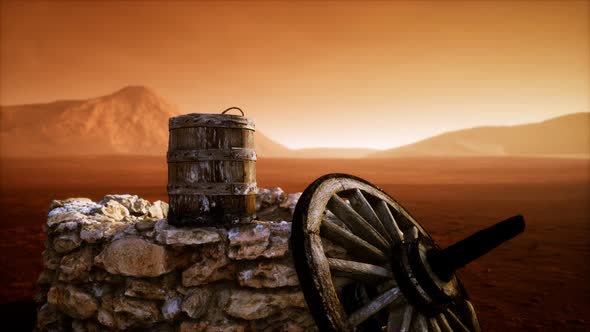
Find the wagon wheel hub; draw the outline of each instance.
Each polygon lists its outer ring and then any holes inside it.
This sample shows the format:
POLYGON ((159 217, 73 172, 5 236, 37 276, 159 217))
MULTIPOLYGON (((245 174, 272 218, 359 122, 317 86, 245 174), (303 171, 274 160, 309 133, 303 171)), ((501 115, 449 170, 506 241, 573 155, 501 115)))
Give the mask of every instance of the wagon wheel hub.
POLYGON ((393 248, 391 264, 396 280, 407 299, 429 316, 433 316, 441 312, 457 297, 462 293, 461 286, 455 274, 455 270, 484 255, 502 243, 514 237, 523 231, 525 226, 523 216, 515 216, 474 234, 469 237, 454 244, 443 250, 435 244, 430 237, 418 237, 417 230, 411 229, 403 242, 393 248))
POLYGON ((382 330, 390 332, 397 331, 480 331, 476 314, 460 281, 454 271, 491 250, 524 230, 524 219, 520 216, 511 218, 479 232, 445 249, 438 247, 428 233, 402 206, 381 190, 368 182, 350 175, 338 174, 329 174, 318 179, 304 191, 295 209, 291 242, 295 265, 306 301, 320 331, 367 331, 382 330))
POLYGON ((447 305, 456 297, 462 295, 461 287, 454 273, 443 279, 439 274, 434 271, 433 267, 428 258, 441 250, 430 239, 424 238, 417 238, 410 241, 407 241, 395 247, 392 256, 391 265, 395 279, 405 297, 417 308, 427 316, 434 316, 444 310, 447 305))

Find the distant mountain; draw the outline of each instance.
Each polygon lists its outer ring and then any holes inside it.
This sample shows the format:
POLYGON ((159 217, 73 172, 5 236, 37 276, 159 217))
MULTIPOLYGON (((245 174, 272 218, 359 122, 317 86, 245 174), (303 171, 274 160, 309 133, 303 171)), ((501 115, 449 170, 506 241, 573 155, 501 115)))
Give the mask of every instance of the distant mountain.
MULTIPOLYGON (((86 100, 59 101, 51 103, 0 107, 0 155, 4 157, 13 156, 29 157, 34 156, 64 156, 122 154, 149 155, 165 155, 168 143, 168 118, 182 114, 178 109, 151 89, 143 86, 128 86, 112 94, 86 100)), ((255 142, 260 157, 290 155, 291 150, 273 141, 257 131, 255 142)))
POLYGON ((86 100, 72 101, 60 101, 47 104, 38 104, 2 107, 1 111, 2 121, 0 134, 2 138, 2 155, 7 156, 91 155, 98 154, 156 154, 166 150, 168 135, 167 123, 169 117, 177 115, 179 111, 149 88, 138 86, 129 86, 109 95, 86 100))
POLYGON ((369 157, 376 158, 406 157, 413 156, 541 156, 590 158, 590 113, 585 113, 576 113, 554 118, 538 123, 510 126, 497 126, 479 127, 450 132, 436 136, 408 145, 371 154, 369 157))
MULTIPOLYGON (((182 112, 151 89, 143 86, 129 86, 108 95, 86 100, 68 100, 49 103, 12 106, 0 106, 0 156, 7 157, 106 155, 154 155, 165 156, 168 142, 168 119, 182 112)), ((590 157, 590 113, 576 113, 533 124, 499 127, 481 127, 450 132, 397 148, 378 152, 368 149, 348 149, 326 148, 292 150, 276 142, 257 131, 255 141, 258 156, 284 158, 358 158, 366 156, 375 158, 418 156, 545 156, 590 157)))
POLYGON ((304 149, 298 149, 293 151, 294 156, 298 158, 335 159, 340 158, 360 158, 365 157, 379 150, 364 148, 306 148, 304 149))

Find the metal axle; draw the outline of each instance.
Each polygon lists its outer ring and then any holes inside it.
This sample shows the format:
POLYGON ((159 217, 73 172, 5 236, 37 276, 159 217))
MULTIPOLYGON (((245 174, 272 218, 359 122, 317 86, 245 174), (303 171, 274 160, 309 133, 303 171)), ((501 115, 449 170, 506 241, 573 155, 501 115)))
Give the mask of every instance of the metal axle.
POLYGON ((463 266, 484 255, 508 240, 523 232, 525 228, 525 223, 522 215, 517 215, 498 223, 488 228, 481 230, 462 240, 440 251, 434 251, 429 254, 428 259, 430 265, 437 276, 443 280, 449 280, 455 270, 463 266))

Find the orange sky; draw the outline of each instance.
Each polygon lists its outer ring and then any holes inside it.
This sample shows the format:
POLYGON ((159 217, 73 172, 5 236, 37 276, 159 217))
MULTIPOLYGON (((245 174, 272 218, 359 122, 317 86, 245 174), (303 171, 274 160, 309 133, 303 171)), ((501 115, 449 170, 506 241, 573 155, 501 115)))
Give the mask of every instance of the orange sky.
POLYGON ((334 146, 388 148, 408 143, 445 131, 480 125, 525 123, 572 112, 590 111, 590 2, 559 1, 483 2, 305 2, 289 3, 267 2, 198 3, 190 2, 76 2, 26 3, 2 1, 0 27, 0 103, 4 105, 84 98, 107 94, 129 84, 144 84, 152 87, 186 112, 216 112, 232 105, 240 106, 257 121, 257 129, 289 147, 334 146))

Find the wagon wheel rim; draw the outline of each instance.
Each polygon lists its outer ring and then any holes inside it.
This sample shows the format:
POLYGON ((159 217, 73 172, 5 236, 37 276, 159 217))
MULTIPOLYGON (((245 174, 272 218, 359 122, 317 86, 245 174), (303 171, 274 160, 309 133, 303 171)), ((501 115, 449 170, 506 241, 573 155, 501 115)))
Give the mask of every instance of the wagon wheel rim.
POLYGON ((479 322, 462 284, 454 274, 447 280, 441 280, 430 271, 427 264, 422 264, 428 251, 438 248, 424 228, 398 203, 379 188, 362 179, 347 174, 328 174, 318 179, 303 192, 294 212, 291 244, 296 268, 303 293, 313 318, 321 331, 356 331, 380 329, 386 331, 480 331, 479 322), (357 303, 349 304, 351 296, 357 303))

